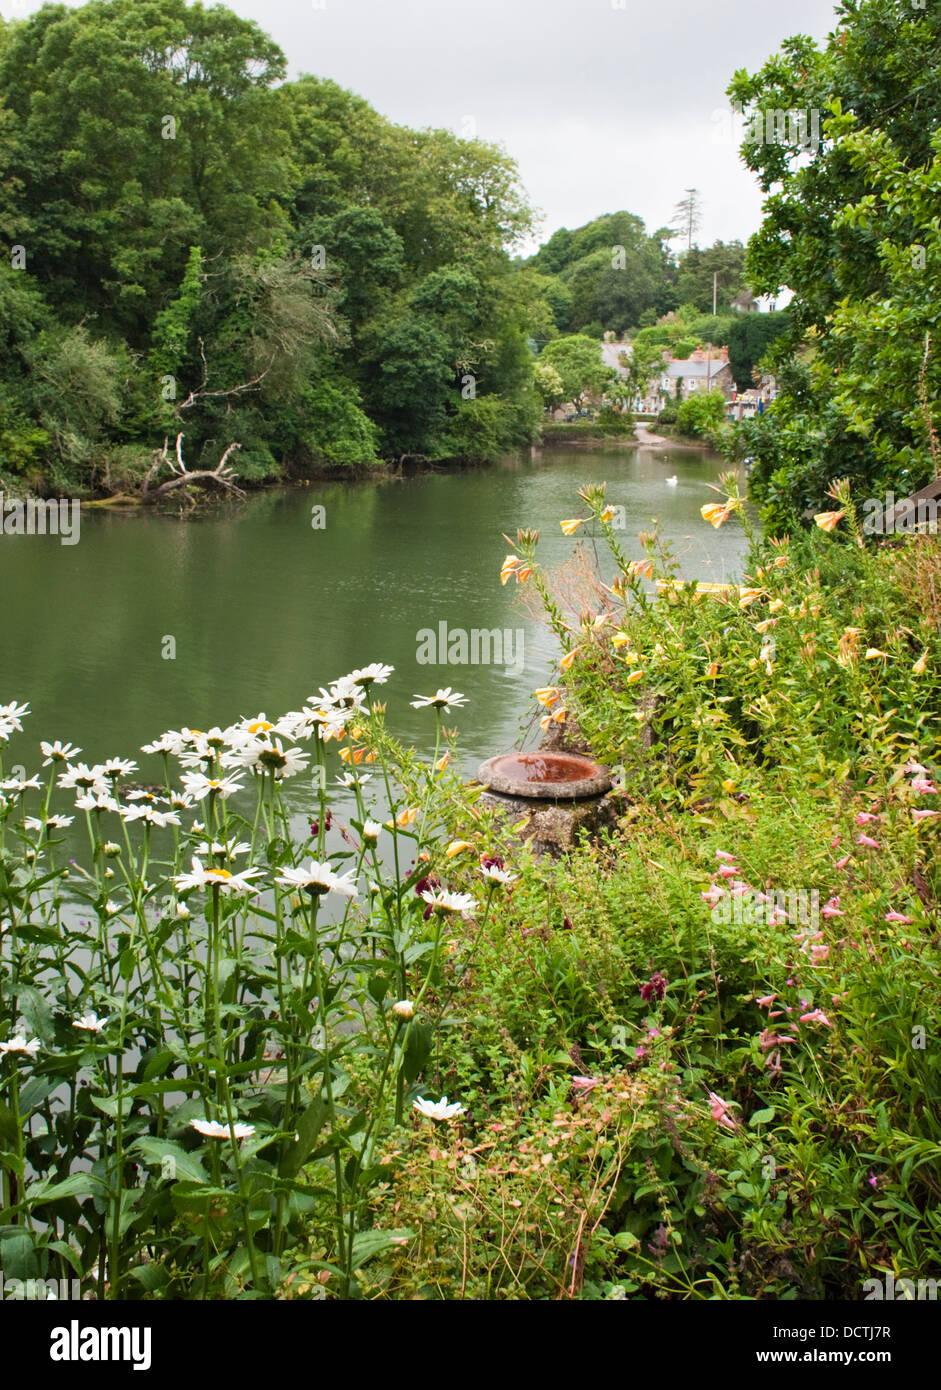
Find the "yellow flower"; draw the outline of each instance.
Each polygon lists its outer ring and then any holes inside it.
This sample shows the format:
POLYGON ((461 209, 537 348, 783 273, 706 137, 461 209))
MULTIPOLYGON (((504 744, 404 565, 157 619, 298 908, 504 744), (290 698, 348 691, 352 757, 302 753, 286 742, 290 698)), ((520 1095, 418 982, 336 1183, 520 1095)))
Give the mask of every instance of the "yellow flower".
POLYGON ((721 784, 722 788, 728 793, 734 792, 736 784, 733 779, 724 779, 721 784))
POLYGON ((445 770, 450 760, 450 752, 446 752, 435 762, 435 770, 442 772, 445 770))
POLYGON ((751 604, 759 598, 763 596, 764 591, 759 588, 754 588, 744 587, 739 589, 740 601, 740 607, 745 608, 751 604))
POLYGON ((757 624, 756 625, 756 631, 763 634, 764 633, 776 625, 777 620, 773 618, 768 618, 757 624))
POLYGON ((881 650, 873 647, 866 650, 865 660, 888 659, 888 654, 881 650))
POLYGON ((446 857, 451 858, 464 851, 473 849, 474 847, 471 843, 465 840, 453 840, 447 847, 446 852, 446 857))
POLYGON ((612 640, 613 644, 617 649, 629 644, 630 640, 629 636, 622 631, 619 631, 613 635, 612 640))
POLYGON ((713 527, 717 529, 726 521, 731 513, 731 509, 718 503, 705 504, 701 508, 701 514, 704 519, 710 522, 713 527))
POLYGON ((399 828, 404 828, 413 823, 419 813, 417 808, 407 808, 398 814, 396 818, 396 823, 399 828))
POLYGON ((501 568, 500 574, 501 584, 505 585, 513 573, 518 567, 520 563, 520 558, 514 554, 508 554, 505 559, 501 568))
POLYGON ((823 512, 814 516, 814 520, 817 526, 828 532, 832 532, 841 519, 845 516, 845 510, 823 512))
POLYGON ((571 518, 573 519, 561 520, 560 525, 563 533, 568 536, 572 535, 587 518, 571 518))
POLYGON ((769 612, 776 612, 783 608, 784 606, 783 600, 775 599, 769 605, 769 612))
POLYGON ((549 687, 540 689, 535 692, 535 697, 539 703, 543 705, 546 709, 551 709, 553 705, 557 703, 560 697, 560 693, 557 687, 549 687))
POLYGON ((926 671, 927 657, 927 650, 913 665, 912 670, 914 674, 922 674, 926 671))
POLYGON ((637 576, 643 576, 647 578, 652 578, 653 572, 653 563, 648 559, 631 561, 627 567, 628 573, 637 576))
POLYGON ((523 566, 517 570, 516 578, 519 583, 525 583, 532 574, 532 566, 523 566))
POLYGON ((610 505, 605 507, 600 517, 601 521, 610 521, 617 513, 617 509, 613 506, 610 505))
POLYGON ((779 568, 785 567, 788 562, 788 557, 783 555, 782 555, 775 558, 774 565, 779 568))
POLYGON ((630 673, 627 678, 627 683, 632 684, 642 679, 644 674, 642 670, 637 670, 630 673))
POLYGON ((559 662, 560 670, 564 672, 569 670, 574 661, 579 648, 573 648, 570 652, 566 653, 559 662))
POLYGON ((718 676, 719 666, 718 662, 713 661, 707 668, 705 673, 707 677, 714 677, 718 676))

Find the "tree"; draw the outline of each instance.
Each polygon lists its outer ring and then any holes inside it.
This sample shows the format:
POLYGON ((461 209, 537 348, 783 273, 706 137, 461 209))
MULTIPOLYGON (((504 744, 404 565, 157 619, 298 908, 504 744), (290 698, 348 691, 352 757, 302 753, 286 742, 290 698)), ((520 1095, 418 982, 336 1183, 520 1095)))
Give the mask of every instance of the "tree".
POLYGON ((937 276, 938 130, 941 114, 938 54, 941 49, 941 14, 937 6, 901 8, 892 0, 845 1, 839 8, 839 26, 822 49, 803 35, 786 40, 781 51, 757 73, 736 72, 728 94, 743 105, 745 116, 770 109, 820 112, 820 142, 810 154, 785 130, 780 143, 751 141, 742 153, 766 194, 764 223, 747 247, 747 275, 757 292, 776 292, 786 283, 796 294, 788 309, 790 329, 769 351, 783 390, 768 415, 744 431, 746 447, 758 458, 749 480, 771 529, 785 530, 806 512, 825 509, 827 485, 845 475, 862 495, 912 491, 934 473, 929 429, 920 395, 939 399, 938 361, 933 345, 925 359, 925 341, 941 314, 941 291, 937 276))
POLYGON ((753 385, 758 364, 772 345, 788 331, 791 320, 786 311, 765 314, 755 313, 741 315, 730 322, 727 334, 727 342, 733 377, 739 389, 747 389, 753 385))
POLYGON ((560 376, 565 399, 571 399, 579 408, 585 396, 600 396, 616 378, 616 372, 605 365, 601 357, 597 340, 581 335, 573 335, 556 339, 544 348, 539 360, 542 364, 553 367, 560 376))
POLYGON ((693 239, 695 232, 699 230, 702 224, 702 200, 698 190, 694 188, 685 189, 685 196, 677 204, 674 210, 674 216, 676 227, 674 234, 685 238, 688 252, 693 246, 693 239))
POLYGON ((704 249, 694 246, 682 257, 677 276, 676 291, 678 302, 694 304, 698 312, 711 315, 713 306, 714 276, 717 289, 717 310, 728 311, 729 303, 745 288, 744 277, 745 247, 739 240, 727 243, 716 241, 712 247, 704 249))
POLYGON ((546 407, 553 410, 559 407, 565 399, 565 394, 562 375, 550 362, 543 360, 536 363, 534 371, 534 380, 536 388, 546 407))

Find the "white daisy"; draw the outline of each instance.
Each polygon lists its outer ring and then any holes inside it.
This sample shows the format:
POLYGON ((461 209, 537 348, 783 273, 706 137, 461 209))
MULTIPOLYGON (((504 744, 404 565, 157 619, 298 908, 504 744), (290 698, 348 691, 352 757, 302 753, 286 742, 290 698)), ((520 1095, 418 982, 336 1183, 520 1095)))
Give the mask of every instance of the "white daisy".
POLYGON ((72 1022, 72 1027, 78 1029, 91 1032, 101 1032, 108 1021, 108 1018, 99 1018, 93 1009, 72 1022))
POLYGON ((425 1117, 438 1121, 446 1121, 466 1112, 466 1108, 457 1103, 448 1104, 447 1096, 445 1094, 439 1102, 428 1101, 420 1097, 413 1102, 413 1107, 425 1117))
POLYGON ((249 893, 257 894, 260 890, 252 884, 249 879, 263 875, 261 868, 249 868, 238 874, 234 874, 222 868, 216 867, 204 868, 200 860, 194 856, 192 860, 192 870, 190 874, 175 876, 174 883, 177 891, 198 890, 206 890, 215 887, 228 896, 249 893))
POLYGON ((45 821, 34 817, 27 817, 24 821, 25 827, 30 830, 63 829, 73 823, 74 818, 70 816, 65 816, 58 814, 50 814, 45 821))
POLYGON ((393 672, 394 667, 380 663, 373 663, 364 668, 353 671, 344 680, 367 688, 372 684, 384 684, 393 672))
POLYGON ((337 776, 335 780, 338 785, 343 787, 350 788, 357 785, 362 786, 371 780, 371 774, 356 774, 352 772, 346 772, 337 776))
POLYGON ((76 809, 87 810, 120 812, 121 808, 117 800, 106 791, 100 789, 90 793, 86 793, 77 797, 75 803, 76 809))
POLYGON ((133 806, 121 808, 120 815, 126 823, 143 820, 148 824, 160 828, 164 828, 169 825, 177 826, 181 824, 178 814, 174 811, 158 811, 150 805, 137 804, 133 806))
POLYGON ((481 866, 479 872, 488 880, 506 885, 508 885, 515 880, 517 876, 511 872, 495 866, 481 866))
POLYGON ((103 774, 111 779, 129 776, 138 770, 138 765, 134 761, 117 757, 113 757, 106 760, 102 766, 103 774))
POLYGON ((241 842, 232 837, 224 842, 213 841, 211 845, 205 841, 197 847, 196 853, 209 856, 221 855, 231 859, 251 851, 251 845, 247 842, 241 842))
POLYGON ((21 705, 14 701, 6 705, 0 705, 0 719, 11 726, 15 731, 22 731, 22 718, 30 713, 28 702, 21 705))
POLYGON ((210 778, 201 773, 192 773, 188 772, 182 774, 181 778, 185 791, 197 800, 202 800, 212 792, 216 792, 219 796, 225 799, 231 794, 242 790, 244 784, 238 781, 236 777, 210 778))
POLYGON ((421 893, 421 897, 433 910, 443 914, 454 912, 461 913, 473 913, 477 908, 477 904, 471 895, 450 892, 443 889, 426 890, 421 893))
POLYGON ((65 771, 58 776, 57 785, 63 789, 74 789, 84 794, 109 794, 111 789, 104 775, 104 770, 101 764, 91 766, 81 762, 74 765, 68 764, 65 771))
POLYGON ((378 840, 381 830, 381 826, 376 822, 368 819, 363 823, 362 832, 363 839, 370 843, 375 844, 378 840))
POLYGON ((234 766, 245 767, 261 773, 270 772, 277 780, 293 776, 304 770, 309 762, 309 755, 298 748, 285 748, 277 739, 270 742, 253 743, 228 754, 223 759, 226 766, 234 766))
POLYGON ((178 757, 187 743, 183 733, 171 730, 164 733, 155 741, 141 747, 141 751, 148 754, 171 754, 178 757))
POLYGON ((343 875, 338 875, 329 863, 312 860, 307 868, 302 867, 285 869, 277 878, 277 882, 286 887, 295 889, 303 888, 315 895, 333 892, 346 897, 355 898, 359 892, 353 882, 353 870, 343 875))
POLYGON ((34 1038, 29 1041, 26 1040, 25 1035, 17 1034, 4 1043, 0 1043, 0 1053, 6 1054, 11 1053, 22 1053, 35 1056, 41 1046, 38 1038, 34 1038))
POLYGON ((198 1132, 206 1137, 222 1139, 230 1138, 233 1134, 235 1139, 239 1140, 251 1137, 255 1132, 255 1127, 251 1125, 237 1122, 233 1124, 231 1133, 228 1125, 204 1118, 202 1119, 192 1119, 189 1124, 198 1132))
POLYGON ((76 757, 81 753, 82 749, 78 747, 74 747, 69 743, 64 744, 57 740, 53 742, 40 741, 40 747, 44 756, 42 765, 47 766, 56 761, 68 761, 76 757))
POLYGON ((448 711, 453 707, 457 707, 466 703, 467 697, 462 694, 454 692, 449 688, 439 689, 434 696, 423 697, 419 696, 410 702, 414 709, 433 707, 439 710, 448 711))
POLYGON ((21 794, 29 789, 42 789, 38 777, 34 776, 27 778, 11 778, 0 781, 0 790, 21 794))

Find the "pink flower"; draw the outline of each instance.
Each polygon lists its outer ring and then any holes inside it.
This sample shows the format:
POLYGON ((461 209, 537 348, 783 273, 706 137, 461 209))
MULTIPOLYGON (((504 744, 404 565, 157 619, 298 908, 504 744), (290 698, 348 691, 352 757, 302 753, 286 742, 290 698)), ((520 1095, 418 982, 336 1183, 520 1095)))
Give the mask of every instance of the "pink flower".
POLYGON ((759 1039, 760 1046, 764 1050, 775 1047, 781 1044, 787 1044, 796 1042, 797 1040, 791 1036, 776 1034, 772 1029, 768 1028, 763 1031, 759 1039))
POLYGON ((904 766, 903 771, 910 774, 918 774, 927 775, 929 770, 918 762, 911 760, 904 766))
POLYGON ((723 863, 719 868, 718 873, 724 878, 733 877, 741 872, 738 867, 730 864, 723 863))
POLYGON ((874 839, 861 833, 857 838, 856 843, 862 846, 874 849, 879 849, 880 847, 879 843, 874 839))
POLYGON ((826 944, 815 945, 811 946, 810 952, 812 963, 817 964, 825 962, 828 958, 830 951, 830 946, 826 944))
POLYGON ((845 915, 839 907, 839 896, 835 895, 829 899, 827 903, 821 910, 821 915, 826 918, 843 915, 845 915))
POLYGON ((881 816, 873 813, 859 812, 855 819, 855 824, 862 825, 874 821, 879 821, 881 816))
POLYGON ((723 1100, 715 1092, 709 1092, 709 1099, 712 1118, 725 1127, 732 1129, 738 1128, 738 1123, 730 1113, 730 1103, 723 1100))
POLYGON ((939 812, 932 810, 912 810, 912 819, 916 824, 927 818, 932 818, 938 816, 939 812))
POLYGON ((884 920, 888 923, 899 923, 909 925, 913 924, 914 919, 899 913, 891 909, 885 916, 884 920))
POLYGON ((573 1076, 571 1079, 572 1088, 577 1091, 586 1092, 590 1091, 596 1087, 601 1083, 599 1078, 595 1078, 580 1076, 573 1076))
POLYGON ((700 893, 702 900, 711 906, 720 901, 724 895, 723 891, 713 885, 708 891, 704 891, 700 893))
POLYGON ((757 999, 756 1002, 760 1008, 769 1008, 772 1003, 776 1000, 777 996, 776 994, 770 994, 757 999))
POLYGON ((735 856, 732 854, 723 850, 716 850, 715 857, 726 862, 734 862, 735 856))
POLYGON ((833 1026, 830 1021, 820 1009, 818 1008, 800 1016, 800 1022, 808 1022, 819 1023, 825 1026, 829 1027, 833 1026))
POLYGON ((913 779, 911 786, 911 790, 918 794, 929 794, 934 793, 938 790, 929 779, 919 777, 913 779))
POLYGON ((851 856, 847 855, 835 863, 835 868, 840 870, 846 867, 850 861, 851 856))

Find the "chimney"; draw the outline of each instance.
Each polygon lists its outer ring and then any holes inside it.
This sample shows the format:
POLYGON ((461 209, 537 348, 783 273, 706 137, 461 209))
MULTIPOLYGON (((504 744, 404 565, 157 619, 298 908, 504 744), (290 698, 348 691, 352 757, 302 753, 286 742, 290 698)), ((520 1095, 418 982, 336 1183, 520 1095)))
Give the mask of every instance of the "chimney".
POLYGON ((721 349, 720 357, 722 362, 729 362, 729 350, 727 345, 723 345, 721 349))
POLYGON ((689 360, 699 362, 706 361, 707 357, 702 348, 697 347, 692 353, 689 360))
POLYGON ((672 353, 668 350, 664 349, 662 353, 662 360, 665 362, 670 362, 673 360, 672 353))

